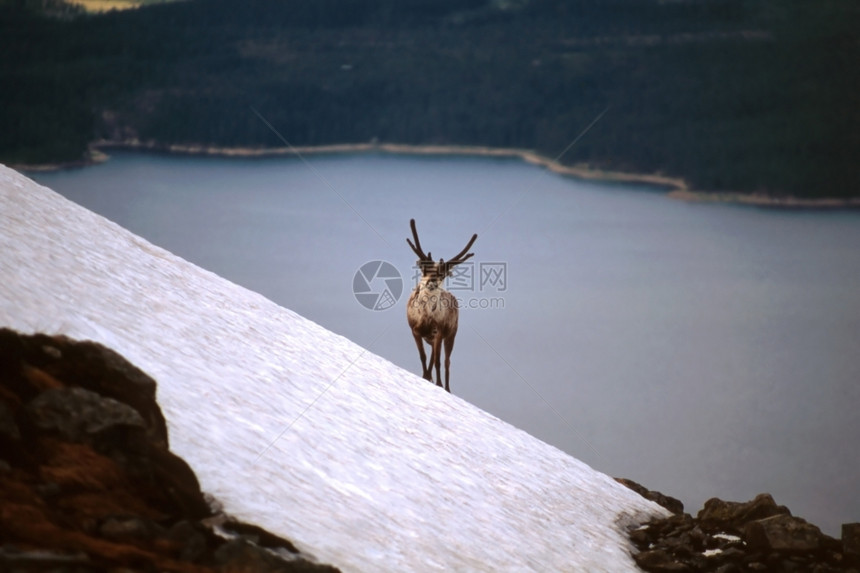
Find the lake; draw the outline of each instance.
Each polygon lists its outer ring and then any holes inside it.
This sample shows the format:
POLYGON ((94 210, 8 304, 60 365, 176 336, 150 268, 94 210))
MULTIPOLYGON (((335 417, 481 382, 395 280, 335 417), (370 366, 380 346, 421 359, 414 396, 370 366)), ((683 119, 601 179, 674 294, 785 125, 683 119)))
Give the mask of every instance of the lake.
POLYGON ((37 181, 188 260, 262 294, 420 375, 419 357, 405 320, 405 303, 415 278, 415 256, 405 242, 414 216, 423 248, 437 257, 451 258, 476 232, 475 256, 448 285, 461 301, 460 328, 452 357, 451 392, 611 475, 630 478, 682 500, 694 514, 711 495, 743 502, 764 491, 834 536, 843 522, 860 521, 860 298, 860 212, 787 210, 679 202, 652 188, 566 178, 517 160, 449 156, 333 155, 298 158, 232 159, 114 152, 111 161, 88 168, 31 174, 37 181))

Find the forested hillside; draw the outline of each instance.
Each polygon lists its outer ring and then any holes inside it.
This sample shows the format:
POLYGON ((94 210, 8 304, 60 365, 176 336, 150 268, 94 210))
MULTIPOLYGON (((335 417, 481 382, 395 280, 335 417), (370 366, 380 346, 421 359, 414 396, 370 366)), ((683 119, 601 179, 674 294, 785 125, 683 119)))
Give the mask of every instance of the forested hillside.
POLYGON ((604 117, 562 158, 562 162, 623 171, 667 174, 684 178, 696 189, 756 192, 813 197, 860 196, 860 170, 854 164, 860 153, 860 35, 860 5, 854 0, 256 0, 194 0, 96 16, 48 17, 25 1, 6 1, 0 9, 0 161, 19 164, 81 160, 90 141, 136 139, 164 144, 203 144, 250 147, 284 145, 254 112, 258 110, 292 145, 369 142, 453 144, 530 148, 554 159, 606 108, 604 117))

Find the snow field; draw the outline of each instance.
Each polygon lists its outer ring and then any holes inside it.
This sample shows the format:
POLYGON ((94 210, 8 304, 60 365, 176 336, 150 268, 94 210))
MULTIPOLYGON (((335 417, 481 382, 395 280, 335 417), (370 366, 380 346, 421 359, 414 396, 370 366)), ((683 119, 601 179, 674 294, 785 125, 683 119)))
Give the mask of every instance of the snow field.
POLYGON ((94 340, 113 348, 158 381, 158 398, 168 422, 172 449, 190 463, 205 490, 222 503, 226 512, 290 539, 319 559, 350 571, 636 571, 625 528, 667 513, 607 476, 289 310, 179 258, 7 168, 0 165, 0 326, 94 340))

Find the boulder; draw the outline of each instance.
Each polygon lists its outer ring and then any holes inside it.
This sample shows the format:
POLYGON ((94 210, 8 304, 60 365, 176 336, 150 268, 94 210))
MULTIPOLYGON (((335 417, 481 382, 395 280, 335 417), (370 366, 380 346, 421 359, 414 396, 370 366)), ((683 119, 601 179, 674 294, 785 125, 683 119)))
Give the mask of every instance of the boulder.
POLYGON ((842 544, 845 555, 854 561, 860 563, 860 523, 847 523, 842 525, 842 544))
POLYGON ((93 443, 97 437, 116 432, 123 432, 128 428, 139 428, 143 430, 145 426, 143 419, 135 409, 121 402, 82 388, 60 388, 45 391, 31 401, 27 406, 27 412, 31 421, 40 429, 55 431, 63 438, 75 442, 93 443))
POLYGON ((152 440, 168 444, 166 421, 156 401, 156 381, 113 350, 91 341, 75 341, 64 336, 51 337, 37 334, 30 337, 21 337, 25 361, 31 366, 60 381, 64 386, 78 386, 119 401, 136 409, 145 422, 147 432, 152 440))
POLYGON ((787 515, 777 515, 763 519, 749 522, 746 526, 745 531, 746 540, 750 548, 771 551, 780 551, 796 553, 816 551, 821 545, 822 533, 818 527, 808 523, 803 519, 787 515))
POLYGON ((790 515, 790 511, 784 506, 777 505, 770 494, 763 493, 756 496, 753 500, 746 502, 740 502, 724 501, 717 498, 712 498, 705 502, 703 509, 698 512, 697 519, 704 524, 728 530, 741 531, 748 522, 778 515, 790 515))

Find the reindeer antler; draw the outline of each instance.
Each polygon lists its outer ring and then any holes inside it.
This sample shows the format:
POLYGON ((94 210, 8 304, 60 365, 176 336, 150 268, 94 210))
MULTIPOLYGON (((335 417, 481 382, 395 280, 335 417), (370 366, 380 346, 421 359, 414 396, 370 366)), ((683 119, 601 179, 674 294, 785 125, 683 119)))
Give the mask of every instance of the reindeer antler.
POLYGON ((471 238, 467 245, 456 255, 450 259, 447 264, 451 266, 461 263, 465 261, 474 255, 474 253, 465 254, 469 250, 476 240, 478 236, 476 232, 471 238))
MULTIPOLYGON (((474 255, 474 253, 467 253, 478 237, 476 232, 471 238, 465 247, 456 255, 447 261, 441 260, 438 262, 443 266, 446 275, 455 266, 466 261, 474 255)), ((410 225, 414 240, 414 244, 410 239, 406 239, 408 244, 419 258, 419 262, 432 264, 433 260, 430 252, 425 254, 421 246, 417 231, 415 220, 411 218, 410 225)))
POLYGON ((473 256, 474 253, 465 254, 471 247, 477 238, 477 234, 474 234, 465 248, 447 262, 439 262, 444 264, 444 272, 447 277, 450 274, 453 268, 457 265, 464 262, 473 256))
POLYGON ((432 257, 430 253, 425 254, 421 247, 414 218, 410 220, 410 225, 415 243, 414 244, 407 238, 407 242, 418 257, 421 262, 432 262, 432 257))

